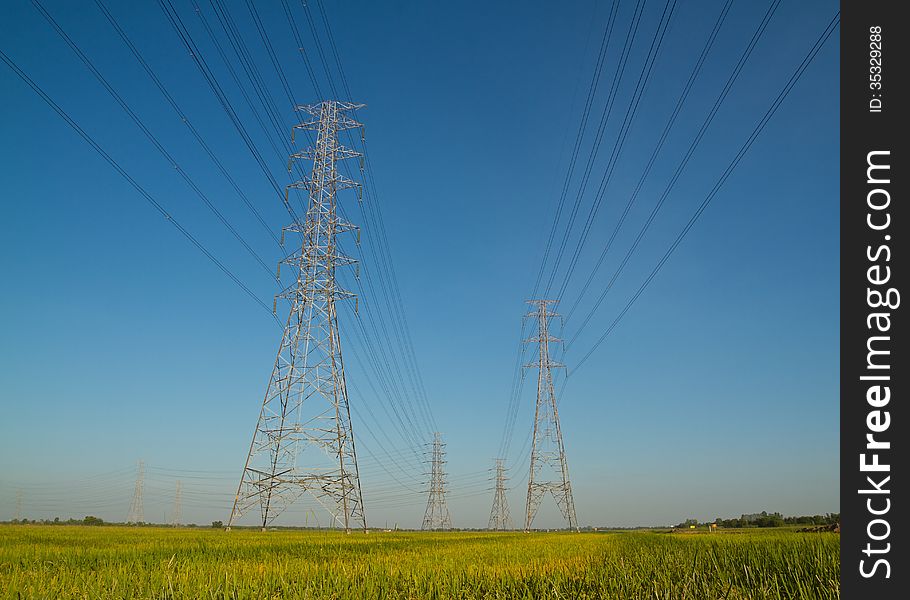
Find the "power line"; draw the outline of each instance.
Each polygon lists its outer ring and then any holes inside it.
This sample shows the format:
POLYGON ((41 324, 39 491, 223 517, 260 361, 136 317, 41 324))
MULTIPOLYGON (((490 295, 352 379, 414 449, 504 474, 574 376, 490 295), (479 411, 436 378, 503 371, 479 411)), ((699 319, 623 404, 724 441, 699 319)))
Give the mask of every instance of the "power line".
MULTIPOLYGON (((547 294, 552 285, 568 241, 585 192, 626 67, 645 6, 642 0, 637 0, 628 26, 621 53, 600 118, 571 211, 546 286, 547 294)), ((600 52, 584 109, 581 122, 561 195, 557 204, 557 210, 532 295, 536 296, 568 190, 596 89, 616 15, 618 3, 614 3, 605 29, 600 52)), ((630 119, 630 113, 644 86, 645 74, 650 75, 650 69, 673 12, 668 15, 669 0, 653 35, 648 53, 617 140, 618 145, 630 119)), ((501 445, 506 449, 502 454, 506 453, 510 443, 519 404, 517 396, 511 396, 510 402, 511 409, 507 410, 506 436, 501 445)), ((514 383, 517 376, 513 375, 513 390, 520 396, 523 380, 516 387, 514 383)), ((618 149, 615 144, 609 165, 614 165, 618 149)), ((589 223, 599 203, 596 199, 588 218, 589 223)), ((520 351, 518 365, 525 355, 520 351)))
POLYGON ((182 225, 126 171, 87 133, 23 71, 0 49, 0 58, 13 70, 15 74, 37 94, 87 143, 114 169, 150 204, 201 252, 264 310, 271 315, 271 309, 260 299, 229 269, 218 259, 182 225))
MULTIPOLYGON (((643 0, 637 0, 626 33, 618 61, 594 136, 573 206, 563 233, 545 289, 550 289, 570 236, 607 124, 641 18, 643 10, 643 0)), ((537 297, 539 289, 567 196, 603 67, 619 7, 619 0, 612 3, 585 103, 573 150, 544 253, 531 296, 537 297)), ((500 455, 507 455, 518 413, 520 396, 523 386, 520 364, 524 357, 524 347, 522 343, 513 377, 512 394, 507 408, 506 433, 501 445, 500 455)))
MULTIPOLYGON (((418 404, 428 427, 432 430, 437 430, 433 417, 422 376, 418 366, 412 338, 404 309, 397 278, 391 258, 388 241, 382 216, 382 203, 379 199, 366 139, 362 138, 362 145, 367 177, 365 186, 373 200, 365 202, 367 210, 364 215, 367 219, 373 218, 374 228, 379 230, 379 262, 380 285, 385 300, 393 309, 390 313, 396 322, 394 330, 399 347, 405 348, 402 354, 408 374, 421 393, 418 397, 418 404), (387 271, 388 285, 392 297, 391 302, 385 290, 386 284, 382 271, 383 267, 387 271), (376 211, 374 216, 371 211, 376 211)), ((348 97, 352 96, 332 30, 320 1, 318 6, 326 33, 344 90, 348 97)), ((302 0, 302 4, 333 94, 337 94, 331 72, 326 62, 319 37, 306 1, 302 0)), ((372 245, 372 238, 369 238, 371 251, 376 255, 372 245)))
POLYGON ((32 0, 33 5, 40 11, 42 15, 95 77, 159 152, 196 194, 199 198, 240 243, 270 277, 274 278, 271 270, 259 255, 229 222, 160 142, 117 91, 111 85, 88 57, 54 19, 38 0, 32 0))
POLYGON ((737 79, 782 0, 773 0, 742 53, 728 78, 674 172, 642 227, 606 286, 567 345, 568 350, 588 324, 624 269, 682 174, 737 79))
MULTIPOLYGON (((273 103, 266 98, 271 95, 264 89, 261 77, 254 66, 234 24, 225 8, 216 8, 216 14, 237 55, 256 91, 264 107, 269 114, 274 114, 273 103)), ((386 352, 378 352, 372 348, 374 344, 360 317, 359 312, 354 313, 362 333, 366 351, 370 354, 370 366, 374 368, 381 382, 387 377, 381 375, 382 371, 376 369, 376 365, 384 365, 389 383, 396 387, 394 374, 397 370, 397 364, 393 363, 396 368, 393 372, 386 352), (381 357, 381 361, 377 359, 377 355, 381 357)), ((386 393, 397 418, 401 419, 401 414, 396 407, 399 397, 408 400, 409 396, 404 388, 399 388, 403 390, 393 394, 386 393)), ((377 321, 382 331, 382 337, 388 340, 389 334, 381 313, 368 321, 378 336, 377 321)), ((367 286, 373 291, 370 275, 371 270, 365 269, 367 286)), ((217 41, 206 24, 206 29, 217 48, 217 41)), ((364 304, 369 315, 372 303, 365 300, 364 304)), ((410 411, 404 409, 403 414, 409 420, 410 411)), ((398 381, 404 386, 403 380, 399 370, 398 375, 398 381)), ((199 10, 199 15, 205 25, 205 15, 199 10)), ((264 26, 259 29, 261 37, 265 34, 264 26)), ((360 279, 355 280, 356 286, 360 289, 360 279)), ((273 63, 276 68, 276 72, 280 71, 280 65, 273 63)), ((412 441, 418 443, 416 437, 412 437, 412 441)), ((236 82, 240 87, 240 82, 235 77, 236 82)), ((230 69, 230 64, 226 62, 226 66, 230 69)), ((289 101, 293 101, 293 97, 289 97, 289 101)), ((222 52, 221 57, 226 60, 222 52)), ((413 422, 409 425, 413 428, 413 422)), ((263 38, 264 43, 268 40, 263 38)), ((288 88, 287 92, 291 93, 288 88)), ((339 205, 339 209, 343 211, 339 205)))
MULTIPOLYGON (((394 361, 390 363, 384 353, 380 353, 390 376, 397 376, 401 392, 396 396, 403 399, 409 406, 411 403, 411 398, 408 392, 408 387, 400 370, 398 362, 394 361)), ((381 312, 376 314, 370 319, 370 323, 377 335, 384 339, 389 339, 391 336, 381 312), (380 334, 376 327, 377 321, 382 332, 380 334)), ((256 23, 259 34, 270 56, 275 56, 273 51, 264 27, 258 19, 258 15, 253 7, 251 9, 251 15, 256 23)), ((322 54, 321 46, 310 14, 308 9, 305 5, 307 16, 318 50, 322 54)), ((392 328, 392 332, 400 347, 402 343, 400 335, 402 327, 400 323, 392 328)), ((279 77, 283 81, 287 81, 279 62, 273 59, 272 63, 279 77)), ((371 277, 370 278, 371 269, 364 269, 366 275, 367 285, 372 293, 372 297, 376 297, 375 290, 373 289, 371 277)), ((384 278, 380 277, 380 287, 383 293, 383 297, 389 307, 388 296, 386 291, 384 278)), ((382 261, 377 258, 377 253, 373 247, 372 237, 368 237, 371 251, 376 259, 376 264, 382 265, 382 261)), ((293 102, 292 92, 289 86, 285 86, 285 91, 288 96, 288 100, 293 102)), ((429 432, 432 427, 432 423, 426 419, 425 412, 418 413, 424 415, 425 423, 429 432)), ((226 10, 222 8, 224 15, 224 20, 233 28, 226 10)), ((405 418, 410 421, 411 410, 407 408, 404 412, 405 418)), ((333 53, 335 53, 336 62, 340 67, 340 59, 337 55, 337 48, 333 47, 333 53)), ((406 355, 402 353, 405 358, 405 366, 410 374, 410 365, 407 361, 406 355)), ((365 329, 364 331, 364 340, 371 340, 365 329)), ((370 313, 371 303, 365 302, 364 303, 370 313)), ((358 279, 355 283, 359 288, 361 284, 358 279)), ((331 74, 327 70, 327 77, 331 78, 331 74)), ((242 46, 242 41, 238 41, 237 45, 242 46)), ((324 24, 328 27, 328 22, 324 20, 324 24)), ((324 67, 328 70, 328 65, 324 63, 324 67)), ((411 426, 416 428, 416 426, 412 421, 411 426)), ((331 32, 327 29, 327 33, 331 36, 331 32)), ((390 310, 390 314, 394 317, 394 313, 390 310)), ((412 375, 412 390, 414 384, 412 375)), ((360 320, 359 313, 356 318, 360 320)), ((235 28, 235 36, 238 35, 235 28)), ((349 89, 347 94, 350 96, 349 89)), ((365 216, 369 217, 368 212, 365 216)), ((371 354, 376 354, 371 351, 371 354)))
POLYGON ((668 248, 664 254, 615 319, 594 345, 577 364, 573 372, 578 370, 613 331, 624 316, 663 267, 726 181, 783 102, 827 40, 838 26, 840 18, 840 10, 835 15, 822 32, 789 79, 738 151, 685 226, 668 248))
POLYGON ((643 184, 650 174, 652 168, 699 74, 732 5, 733 0, 726 0, 701 51, 670 116, 628 201, 601 253, 594 267, 589 275, 571 308, 567 312, 565 320, 569 321, 592 283, 597 272, 603 263, 638 196, 643 184))
MULTIPOLYGON (((215 79, 213 74, 206 64, 201 53, 171 5, 170 9, 162 3, 162 7, 175 30, 184 42, 213 91, 222 101, 222 105, 234 121, 236 116, 229 101, 215 79)), ((225 9, 216 10, 216 14, 236 53, 240 62, 254 86, 255 91, 269 114, 274 114, 274 110, 266 99, 267 93, 261 83, 261 76, 256 74, 255 66, 250 62, 248 51, 244 50, 242 41, 238 36, 236 29, 225 9)), ((218 49, 217 41, 213 33, 206 23, 204 14, 197 9, 197 13, 202 20, 207 32, 218 49)), ((219 49, 221 56, 229 70, 232 71, 229 61, 219 49)), ((396 397, 401 397, 405 394, 386 394, 393 403, 396 397)), ((276 189, 277 185, 264 167, 263 169, 276 189)), ((282 193, 278 191, 287 207, 293 212, 282 193)), ((380 354, 386 362, 387 370, 388 364, 385 354, 380 354)), ((240 82, 234 73, 236 83, 240 86, 240 82)), ((375 357, 375 351, 369 350, 370 354, 375 357)), ((238 127, 238 131, 244 134, 242 127, 238 127)), ((369 364, 374 365, 379 363, 374 360, 369 364)), ((367 271, 367 280, 369 284, 369 271, 367 271)), ((365 339, 369 339, 364 328, 365 339)), ((257 161, 261 159, 256 152, 257 161)), ((359 322, 359 326, 363 329, 363 325, 359 322)), ((276 128, 280 125, 275 123, 276 128)))
POLYGON ((562 285, 556 295, 557 299, 563 297, 604 197, 635 116, 642 97, 651 77, 654 64, 662 46, 663 41, 676 7, 676 0, 667 0, 662 14, 634 89, 603 175, 567 269, 562 285))
MULTIPOLYGON (((645 0, 637 0, 632 17, 629 24, 617 67, 612 80, 610 89, 595 134, 594 139, 567 223, 554 262, 551 272, 544 289, 544 295, 548 295, 551 288, 577 216, 605 131, 625 72, 626 67, 641 19, 645 0)), ((538 296, 535 288, 534 297, 538 296)))
MULTIPOLYGON (((581 121, 575 136, 575 140, 567 171, 564 180, 545 248, 535 281, 532 295, 536 295, 549 255, 558 226, 574 168, 580 149, 596 90, 603 68, 604 59, 619 2, 616 0, 611 3, 610 13, 602 35, 595 65, 583 107, 581 121)), ((507 457, 519 407, 519 401, 524 381, 521 366, 527 347, 523 342, 525 331, 525 322, 523 319, 516 346, 516 356, 507 404, 506 413, 498 455, 507 457)), ((598 5, 596 1, 592 3, 594 11, 590 19, 583 55, 587 54, 598 5)), ((580 68, 573 94, 571 105, 575 104, 582 80, 580 68)), ((567 127, 558 155, 562 157, 568 137, 567 127)))
POLYGON ((214 153, 162 82, 138 49, 101 0, 95 0, 96 4, 150 78, 192 134, 196 140, 217 167, 222 175, 229 183, 272 240, 280 247, 280 243, 278 238, 264 219, 260 212, 241 189, 233 177, 214 153))
POLYGON ((169 0, 159 0, 159 5, 178 37, 186 48, 193 61, 229 119, 234 126, 249 151, 287 210, 296 221, 297 216, 258 150, 223 89, 218 82, 192 38, 188 30, 173 7, 169 0))
POLYGON ((584 135, 603 67, 606 53, 610 40, 618 6, 620 0, 614 0, 611 5, 610 13, 602 36, 601 43, 594 69, 591 82, 589 86, 573 148, 563 185, 546 245, 544 253, 532 291, 532 296, 536 296, 542 278, 565 202, 584 135))

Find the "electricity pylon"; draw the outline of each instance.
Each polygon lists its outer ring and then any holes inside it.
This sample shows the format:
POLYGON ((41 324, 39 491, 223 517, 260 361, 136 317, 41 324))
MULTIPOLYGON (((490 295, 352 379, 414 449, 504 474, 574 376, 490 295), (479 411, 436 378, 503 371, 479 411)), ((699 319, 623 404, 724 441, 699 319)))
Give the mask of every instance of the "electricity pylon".
POLYGON ((15 521, 21 521, 22 517, 23 495, 24 496, 22 489, 17 490, 16 497, 16 514, 15 521))
POLYGON ((134 494, 130 504, 127 520, 128 523, 144 523, 143 493, 144 481, 144 461, 139 460, 137 466, 137 477, 134 490, 134 494))
POLYGON ((445 495, 445 486, 446 482, 444 466, 445 462, 445 445, 442 441, 440 433, 436 432, 434 438, 431 454, 431 468, 428 492, 428 501, 422 525, 422 530, 438 530, 451 529, 452 525, 445 495))
POLYGON ((533 432, 526 508, 525 531, 529 531, 542 500, 548 491, 552 493, 562 514, 567 520, 569 529, 578 529, 577 521, 559 419, 553 380, 552 369, 565 366, 550 360, 550 345, 562 341, 549 335, 550 320, 558 314, 548 309, 559 301, 553 300, 531 300, 526 302, 535 308, 524 317, 537 319, 537 336, 526 339, 524 343, 537 343, 539 351, 538 362, 525 364, 524 368, 538 368, 537 395, 533 432))
POLYGON ((513 527, 508 506, 505 483, 507 479, 505 475, 506 468, 503 459, 497 458, 495 461, 495 487, 493 503, 489 519, 488 526, 488 530, 511 530, 513 527))
POLYGON ((336 192, 345 189, 360 189, 360 185, 337 172, 337 161, 362 155, 339 144, 338 132, 363 127, 348 114, 364 105, 328 100, 317 104, 295 107, 312 118, 292 127, 292 141, 296 129, 317 131, 315 147, 291 155, 289 164, 298 159, 313 161, 311 175, 287 186, 285 198, 287 207, 289 190, 304 190, 309 194, 304 223, 296 219, 281 232, 301 234, 301 244, 279 263, 292 267, 294 282, 275 297, 290 301, 290 310, 230 516, 228 528, 247 512, 258 505, 263 529, 301 496, 308 493, 331 514, 334 522, 349 532, 353 525, 367 530, 337 323, 336 300, 355 296, 336 284, 336 267, 354 264, 355 260, 339 252, 335 235, 359 228, 339 218, 336 212, 336 192))
POLYGON ((178 527, 181 523, 181 513, 182 491, 182 484, 180 480, 176 480, 176 484, 175 495, 171 523, 174 527, 178 527))

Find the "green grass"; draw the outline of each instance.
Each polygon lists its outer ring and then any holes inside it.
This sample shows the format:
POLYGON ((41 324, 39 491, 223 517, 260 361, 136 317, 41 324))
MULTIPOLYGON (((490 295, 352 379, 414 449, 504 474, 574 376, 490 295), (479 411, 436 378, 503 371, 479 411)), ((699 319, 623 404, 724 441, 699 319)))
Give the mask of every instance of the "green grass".
POLYGON ((108 527, 0 526, 0 598, 112 598, 198 599, 326 598, 349 599, 394 598, 730 598, 839 598, 839 536, 835 534, 801 534, 786 530, 752 531, 736 534, 684 535, 643 532, 603 533, 353 533, 302 531, 257 531, 108 527))

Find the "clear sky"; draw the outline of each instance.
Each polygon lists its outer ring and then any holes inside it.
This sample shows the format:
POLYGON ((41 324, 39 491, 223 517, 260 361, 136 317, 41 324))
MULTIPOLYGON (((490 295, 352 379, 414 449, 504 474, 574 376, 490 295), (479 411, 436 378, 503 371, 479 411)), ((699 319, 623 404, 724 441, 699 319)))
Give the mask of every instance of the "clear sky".
MULTIPOLYGON (((650 228, 589 324, 578 329, 656 203, 769 5, 736 0, 610 252, 562 334, 575 341, 562 358, 572 373, 558 401, 579 521, 584 525, 643 525, 771 510, 800 515, 838 511, 838 31, 831 37, 675 253, 608 337, 576 372, 572 371, 614 320, 713 186, 838 8, 834 1, 782 2, 650 228)), ((0 519, 14 518, 18 490, 25 518, 85 516, 125 520, 139 458, 146 462, 145 519, 169 519, 176 480, 183 482, 183 521, 226 520, 280 336, 272 317, 185 239, 12 72, 0 64, 2 152, 0 242, 0 408, 0 519)), ((492 498, 489 468, 502 446, 521 323, 550 231, 611 6, 609 2, 323 2, 350 90, 361 103, 375 187, 361 210, 352 196, 343 201, 349 219, 364 226, 364 273, 383 276, 369 241, 389 250, 432 416, 448 445, 449 505, 455 526, 486 527, 492 498), (378 207, 385 225, 384 239, 371 216, 378 207)), ((30 2, 4 2, 0 14, 0 48, 270 308, 276 284, 168 164, 30 2)), ((271 270, 279 249, 172 110, 94 3, 41 3, 271 270)), ((340 315, 368 521, 419 527, 425 503, 421 443, 431 441, 429 427, 397 422, 390 404, 405 412, 413 390, 385 395, 378 386, 349 306, 340 315)), ((648 160, 724 3, 719 0, 678 3, 560 309, 571 311, 648 160)), ((289 220, 282 205, 157 4, 106 0, 105 5, 274 233, 289 220)), ((646 0, 639 25, 556 281, 562 282, 666 2, 646 0)), ((231 62, 245 88, 237 88, 189 0, 173 3, 278 182, 289 181, 278 134, 260 128, 243 94, 258 102, 239 61, 231 62)), ((565 206, 571 210, 637 2, 621 0, 565 206)), ((319 101, 280 1, 255 3, 296 102, 319 101)), ((228 0, 225 5, 287 130, 296 118, 245 2, 228 0)), ((511 513, 518 523, 523 515, 534 392, 532 383, 522 390, 508 455, 511 513)), ((362 305, 384 317, 372 340, 395 368, 406 369, 386 302, 365 292, 362 305)), ((303 6, 287 1, 323 93, 330 88, 303 6)), ((309 7, 334 82, 338 73, 316 2, 309 7)), ((232 51, 208 0, 197 3, 227 53, 232 51)), ((536 522, 543 527, 562 523, 550 498, 536 522)), ((326 516, 302 505, 288 519, 308 523, 326 516)))

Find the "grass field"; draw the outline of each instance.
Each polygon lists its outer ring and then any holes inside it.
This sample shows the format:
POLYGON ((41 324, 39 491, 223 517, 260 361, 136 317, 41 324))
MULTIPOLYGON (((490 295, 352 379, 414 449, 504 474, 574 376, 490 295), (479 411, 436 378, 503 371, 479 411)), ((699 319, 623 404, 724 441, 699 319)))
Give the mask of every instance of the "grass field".
POLYGON ((839 598, 839 535, 770 530, 693 535, 640 532, 602 533, 372 533, 368 535, 313 531, 277 531, 273 532, 113 527, 1 526, 0 531, 0 598, 94 598, 217 599, 308 598, 368 599, 375 598, 798 598, 839 598))

